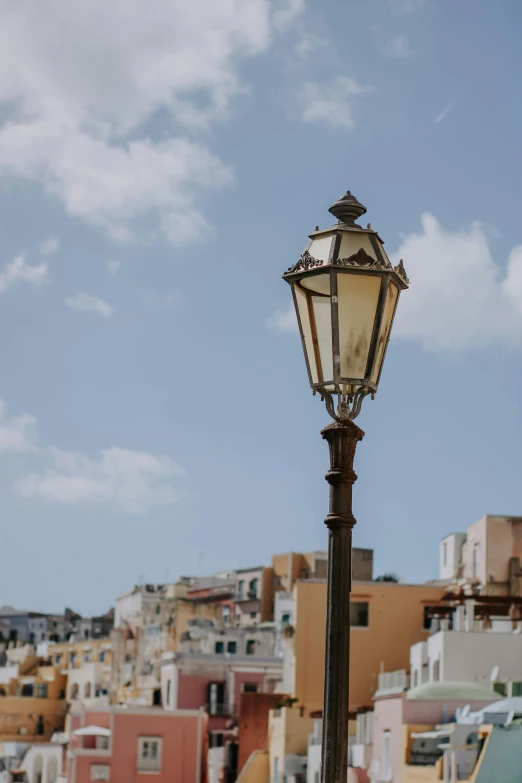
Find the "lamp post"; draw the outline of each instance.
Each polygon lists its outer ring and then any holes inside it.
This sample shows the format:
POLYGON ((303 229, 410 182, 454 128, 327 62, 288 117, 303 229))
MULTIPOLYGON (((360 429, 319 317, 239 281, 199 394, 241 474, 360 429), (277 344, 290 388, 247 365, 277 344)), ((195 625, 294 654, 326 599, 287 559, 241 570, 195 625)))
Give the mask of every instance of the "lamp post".
POLYGON ((291 287, 310 383, 314 394, 319 393, 334 421, 322 430, 321 435, 329 443, 330 467, 325 477, 330 486, 329 512, 325 520, 329 533, 326 640, 322 759, 322 783, 346 783, 348 759, 348 734, 351 572, 352 560, 352 529, 356 521, 352 512, 352 487, 357 477, 353 468, 356 446, 365 434, 353 421, 359 413, 364 396, 376 394, 400 292, 410 285, 402 261, 394 268, 384 250, 382 240, 369 223, 366 229, 354 222, 367 211, 349 191, 328 209, 339 223, 325 230, 315 229, 301 258, 282 275, 291 287))

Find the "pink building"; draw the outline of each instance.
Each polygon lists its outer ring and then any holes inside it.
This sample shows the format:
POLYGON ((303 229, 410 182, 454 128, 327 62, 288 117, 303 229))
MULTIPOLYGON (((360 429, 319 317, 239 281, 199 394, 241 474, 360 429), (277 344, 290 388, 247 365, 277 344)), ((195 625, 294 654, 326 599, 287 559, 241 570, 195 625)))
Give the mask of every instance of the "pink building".
POLYGON ((494 701, 498 697, 493 691, 477 683, 465 682, 437 682, 424 684, 406 692, 380 696, 375 699, 373 718, 373 750, 370 771, 377 779, 401 783, 403 766, 406 762, 405 727, 409 726, 426 727, 447 723, 453 719, 457 709, 469 705, 473 711, 481 709, 494 701))
POLYGON ((149 783, 152 773, 155 783, 206 783, 207 717, 202 710, 185 710, 167 711, 157 708, 115 706, 92 710, 84 707, 81 712, 71 714, 71 738, 67 755, 67 783, 89 783, 95 780, 116 783, 149 783))
POLYGON ((166 710, 191 710, 203 708, 207 711, 209 718, 208 732, 215 733, 223 732, 231 718, 235 719, 239 718, 241 693, 272 693, 282 676, 282 662, 279 658, 229 655, 209 655, 197 653, 171 653, 164 656, 161 678, 162 702, 166 710))

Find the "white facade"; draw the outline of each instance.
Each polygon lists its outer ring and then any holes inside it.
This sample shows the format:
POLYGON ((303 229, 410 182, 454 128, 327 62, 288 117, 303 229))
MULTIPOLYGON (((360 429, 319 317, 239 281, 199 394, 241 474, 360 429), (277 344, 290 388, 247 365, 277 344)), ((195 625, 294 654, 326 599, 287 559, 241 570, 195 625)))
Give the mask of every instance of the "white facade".
POLYGON ((467 537, 465 533, 451 533, 440 541, 440 559, 439 578, 442 580, 452 580, 455 576, 458 567, 462 560, 462 549, 467 537))
POLYGON ((501 682, 509 680, 522 681, 522 634, 516 633, 457 631, 441 631, 430 636, 427 641, 413 645, 410 651, 411 687, 416 687, 424 682, 453 681, 485 683, 489 681, 493 668, 498 667, 497 681, 501 682))
POLYGON ((97 662, 86 663, 82 664, 81 668, 69 668, 68 674, 67 697, 69 701, 80 701, 87 706, 93 706, 96 704, 108 704, 108 686, 110 674, 110 665, 97 662))
POLYGON ((294 602, 293 595, 290 593, 279 591, 275 594, 274 617, 274 621, 278 630, 281 631, 284 625, 294 625, 294 602))
POLYGON ((141 588, 135 588, 118 595, 115 601, 115 618, 114 627, 119 628, 126 627, 127 623, 133 626, 141 615, 143 606, 143 596, 141 588))
MULTIPOLYGON (((42 743, 30 745, 26 743, 12 742, 5 742, 0 745, 2 765, 8 769, 19 769, 25 772, 28 783, 57 783, 62 771, 63 745, 42 743)), ((8 771, 0 772, 0 783, 10 783, 12 777, 8 771)))

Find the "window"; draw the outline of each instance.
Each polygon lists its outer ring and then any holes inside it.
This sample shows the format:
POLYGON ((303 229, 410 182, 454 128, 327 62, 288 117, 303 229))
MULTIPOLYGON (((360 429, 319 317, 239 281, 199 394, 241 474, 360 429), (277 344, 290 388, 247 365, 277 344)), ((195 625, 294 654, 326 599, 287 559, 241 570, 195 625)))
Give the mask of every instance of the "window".
POLYGON ((256 599, 258 596, 258 579, 257 578, 253 579, 249 582, 249 590, 248 597, 251 599, 256 599))
POLYGON ((249 639, 246 644, 246 654, 249 655, 253 655, 255 652, 255 647, 256 643, 255 640, 249 639))
POLYGON ((46 683, 38 683, 35 687, 35 694, 36 698, 47 698, 48 689, 46 683))
POLYGON ((170 704, 171 682, 172 683, 171 679, 167 679, 166 696, 166 705, 164 706, 169 706, 170 704))
POLYGON ((99 657, 100 662, 104 662, 105 658, 105 652, 103 651, 101 651, 99 657))
POLYGON ((353 627, 369 627, 369 606, 368 602, 352 602, 350 605, 350 625, 353 627))
POLYGON ((250 614, 250 618, 255 620, 256 618, 257 620, 257 612, 251 612, 250 614))
POLYGON ((433 681, 436 682, 440 681, 440 661, 438 658, 435 662, 434 660, 433 669, 433 681))
POLYGON ((140 737, 138 740, 138 771, 161 771, 162 739, 158 737, 140 737))
POLYGON ((55 664, 58 665, 60 664, 61 656, 62 655, 58 654, 55 657, 55 664))
POLYGON ((34 683, 31 682, 27 683, 23 683, 22 686, 21 691, 21 695, 24 697, 32 697, 33 695, 33 684, 34 683))
POLYGON ((288 613, 284 613, 286 614, 283 614, 281 619, 282 625, 286 625, 290 623, 291 615, 288 613))
POLYGON ((156 615, 160 615, 161 611, 161 606, 158 604, 156 607, 156 615))
POLYGON ((383 731, 383 739, 382 770, 382 780, 386 781, 391 779, 391 734, 389 730, 383 731))
POLYGON ((431 611, 430 607, 425 606, 423 610, 423 629, 426 630, 430 630, 431 628, 431 624, 432 620, 431 615, 431 611))
POLYGON ((222 621, 224 625, 228 625, 230 618, 230 607, 228 606, 223 606, 221 611, 222 615, 222 621))
POLYGON ((227 652, 230 654, 236 654, 237 650, 237 642, 235 641, 229 641, 227 645, 227 652))
POLYGON ((472 575, 474 578, 477 577, 477 550, 475 546, 472 551, 472 575))
POLYGON ((208 688, 208 711, 209 715, 226 715, 225 704, 225 683, 221 682, 215 682, 213 683, 209 683, 208 688))
POLYGON ((224 642, 220 641, 219 641, 215 643, 215 654, 223 654, 224 652, 224 642))
POLYGON ((110 781, 110 769, 109 765, 97 764, 93 764, 91 767, 91 775, 90 777, 91 781, 110 781))
POLYGON ((219 747, 223 747, 224 743, 224 736, 222 732, 211 732, 209 736, 209 746, 212 748, 219 747))
POLYGON ((276 757, 274 760, 274 773, 273 777, 274 779, 274 783, 279 783, 279 759, 276 757))
POLYGON ((257 691, 258 687, 256 683, 243 683, 242 687, 242 691, 246 693, 257 693, 257 691))
POLYGON ((89 633, 90 633, 88 629, 85 629, 84 633, 85 639, 89 639, 89 633))
POLYGON ((447 565, 447 542, 444 542, 443 545, 443 566, 446 567, 447 565))
POLYGON ((89 653, 85 653, 84 656, 84 662, 89 662, 89 653))
POLYGON ((75 654, 74 652, 70 654, 70 665, 71 669, 74 665, 75 659, 75 654))
POLYGON ((244 589, 244 580, 240 580, 238 583, 238 598, 242 598, 243 597, 244 589))

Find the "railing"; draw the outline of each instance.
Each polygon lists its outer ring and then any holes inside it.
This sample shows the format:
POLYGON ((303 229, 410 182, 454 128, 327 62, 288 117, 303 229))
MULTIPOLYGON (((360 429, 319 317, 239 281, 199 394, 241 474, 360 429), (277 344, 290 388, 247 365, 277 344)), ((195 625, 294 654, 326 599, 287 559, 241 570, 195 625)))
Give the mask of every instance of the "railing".
POLYGON ((409 686, 409 677, 406 670, 398 670, 393 672, 380 672, 378 679, 378 690, 379 694, 388 693, 395 693, 407 690, 409 686))
POLYGON ((230 715, 230 710, 228 704, 215 703, 211 703, 206 705, 206 710, 209 716, 226 716, 230 715))

